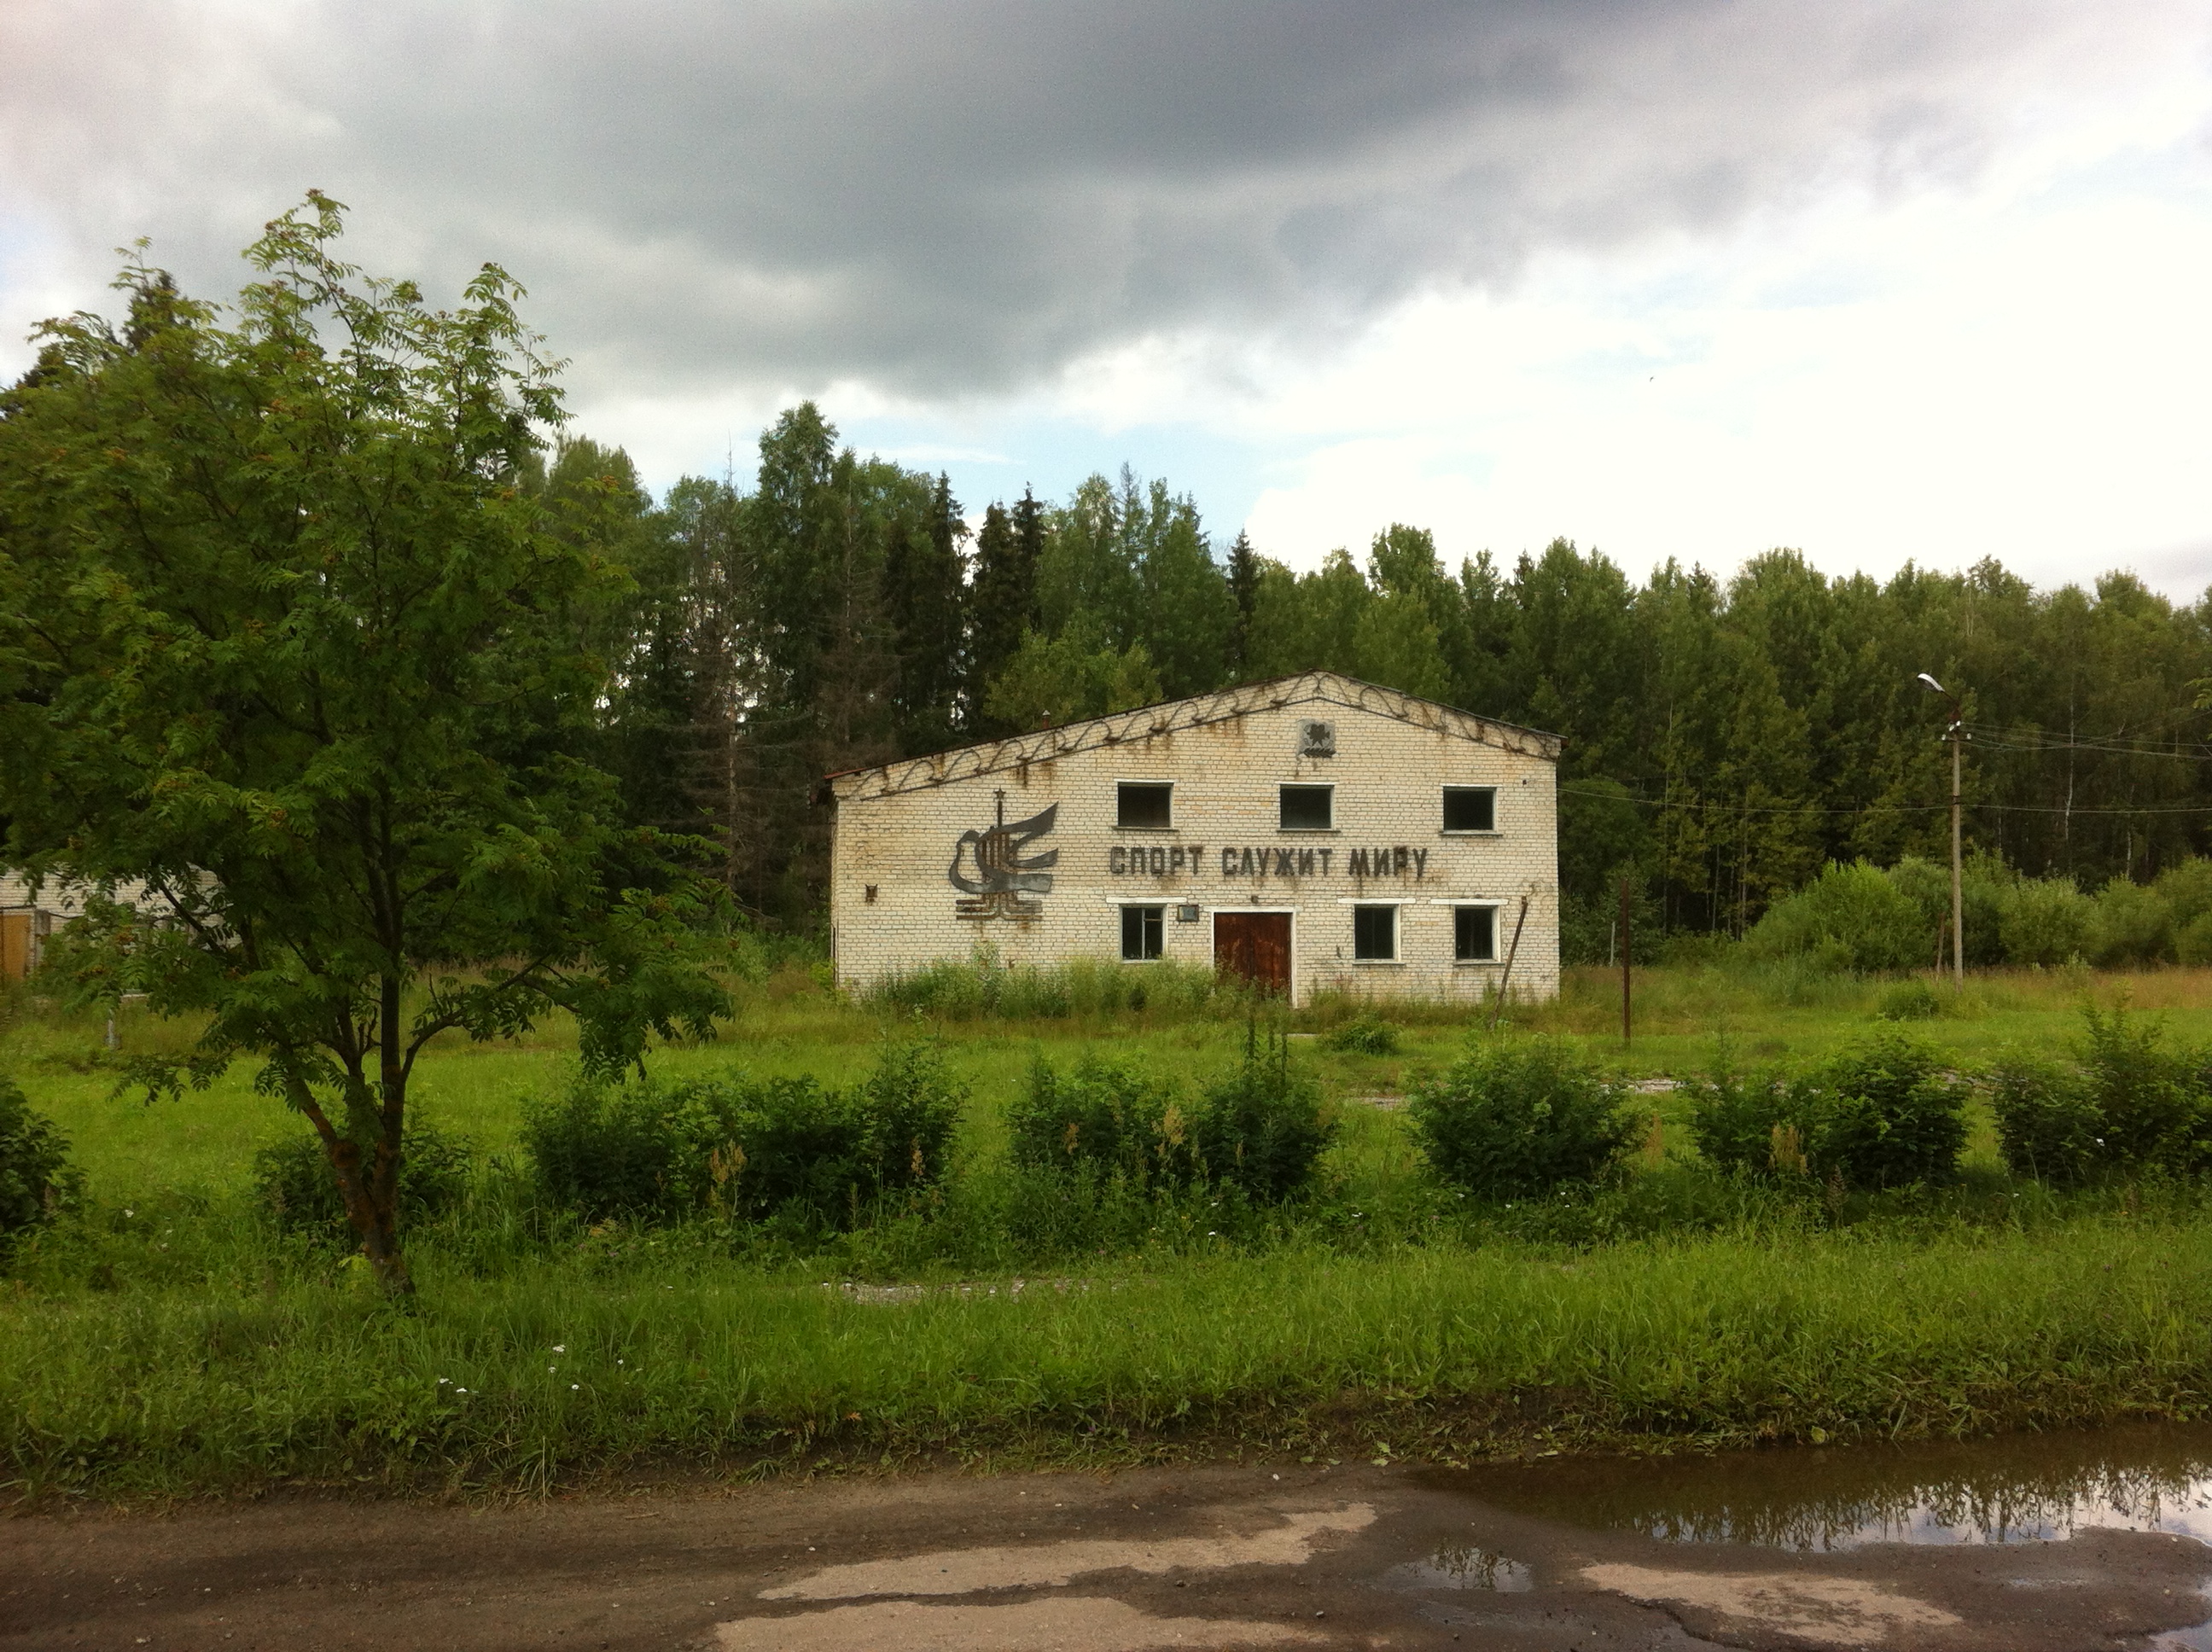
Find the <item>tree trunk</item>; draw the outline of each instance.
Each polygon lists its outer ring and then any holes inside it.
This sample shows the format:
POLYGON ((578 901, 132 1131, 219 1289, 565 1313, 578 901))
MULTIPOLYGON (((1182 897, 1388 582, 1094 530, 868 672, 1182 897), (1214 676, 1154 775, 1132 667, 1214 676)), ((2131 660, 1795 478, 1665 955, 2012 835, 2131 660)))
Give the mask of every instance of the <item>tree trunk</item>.
POLYGON ((414 1287, 401 1254, 397 1230, 398 1181, 404 1154, 404 1131, 408 1072, 401 1046, 402 983, 396 975, 386 975, 380 982, 379 1026, 380 1097, 379 1129, 374 1172, 370 1181, 370 1228, 364 1231, 364 1248, 383 1290, 392 1295, 410 1294, 414 1287))
POLYGON ((356 1233, 376 1282, 387 1295, 409 1296, 415 1289, 399 1247, 396 1218, 398 1179, 401 1159, 400 1121, 404 1119, 404 1088, 398 1108, 386 1108, 392 1121, 380 1131, 373 1161, 365 1167, 361 1145, 339 1132, 303 1082, 295 1078, 287 1082, 293 1104, 309 1119, 321 1139, 337 1181, 349 1220, 356 1233))
POLYGON ((341 1138, 330 1146, 331 1161, 337 1174, 349 1216, 378 1285, 386 1295, 410 1295, 415 1289, 399 1246, 396 1220, 397 1181, 400 1154, 397 1143, 380 1137, 371 1164, 364 1168, 359 1145, 341 1138))

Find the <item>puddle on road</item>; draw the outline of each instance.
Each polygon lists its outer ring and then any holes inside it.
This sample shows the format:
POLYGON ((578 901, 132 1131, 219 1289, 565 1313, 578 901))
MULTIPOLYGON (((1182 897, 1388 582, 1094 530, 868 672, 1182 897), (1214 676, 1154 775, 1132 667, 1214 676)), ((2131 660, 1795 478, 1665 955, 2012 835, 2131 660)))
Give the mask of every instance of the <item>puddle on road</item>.
POLYGON ((1414 1590, 1447 1589, 1524 1593, 1534 1588, 1534 1571, 1527 1564, 1470 1545, 1441 1546, 1426 1558, 1395 1565, 1382 1576, 1385 1587, 1414 1590))
POLYGON ((2075 1434, 2025 1435, 1896 1447, 1812 1448, 1644 1460, 1549 1459, 1538 1463, 1485 1466, 1452 1473, 1449 1484, 1475 1498, 1528 1515, 1597 1529, 1631 1530, 1667 1541, 1747 1543, 1802 1552, 1844 1551, 1880 1543, 1942 1545, 2052 1541, 2092 1527, 2182 1534, 2212 1545, 2212 1427, 2132 1426, 2075 1434))

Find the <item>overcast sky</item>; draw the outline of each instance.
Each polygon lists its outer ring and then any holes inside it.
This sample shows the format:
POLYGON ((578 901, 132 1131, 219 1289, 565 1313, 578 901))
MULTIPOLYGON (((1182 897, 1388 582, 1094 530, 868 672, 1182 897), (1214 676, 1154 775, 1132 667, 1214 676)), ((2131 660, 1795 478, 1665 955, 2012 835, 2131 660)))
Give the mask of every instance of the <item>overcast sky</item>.
POLYGON ((856 444, 950 473, 971 512, 1030 483, 1053 496, 1125 461, 1195 494, 1211 528, 1304 566, 1397 519, 1431 526, 1447 556, 1536 549, 1558 534, 1604 549, 1639 576, 1668 556, 1722 570, 1771 545, 1796 545, 1832 572, 1999 559, 2045 585, 2121 565, 2192 601, 2212 571, 2212 0, 1679 3, 923 4, 247 3, 8 0, 0 8, 0 373, 21 370, 23 334, 43 315, 106 304, 113 247, 141 234, 195 292, 225 295, 245 279, 235 250, 312 185, 350 204, 356 256, 450 295, 478 261, 502 262, 531 289, 526 314, 567 357, 578 429, 627 446, 654 484, 736 463, 779 405, 813 395, 856 444))

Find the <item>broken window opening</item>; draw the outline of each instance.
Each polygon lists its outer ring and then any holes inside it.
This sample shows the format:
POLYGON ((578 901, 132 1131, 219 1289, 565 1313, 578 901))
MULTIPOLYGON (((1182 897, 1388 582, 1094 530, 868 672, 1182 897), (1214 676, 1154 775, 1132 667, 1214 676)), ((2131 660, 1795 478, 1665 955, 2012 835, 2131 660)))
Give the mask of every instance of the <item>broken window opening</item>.
POLYGON ((1121 909, 1121 957, 1126 961, 1156 961, 1164 955, 1164 906, 1124 906, 1121 909))
POLYGON ((1354 938, 1354 957, 1356 961, 1391 962, 1397 959, 1397 908, 1393 905, 1364 905, 1353 907, 1354 938))
POLYGON ((1279 824, 1282 830, 1333 830, 1333 786, 1282 785, 1279 795, 1279 824))
POLYGON ((1162 830, 1172 829, 1172 783, 1121 782, 1117 785, 1117 805, 1116 827, 1121 829, 1162 830))
POLYGON ((1496 787, 1464 787, 1449 786, 1443 788, 1443 831, 1449 833, 1489 833, 1496 830, 1496 787))

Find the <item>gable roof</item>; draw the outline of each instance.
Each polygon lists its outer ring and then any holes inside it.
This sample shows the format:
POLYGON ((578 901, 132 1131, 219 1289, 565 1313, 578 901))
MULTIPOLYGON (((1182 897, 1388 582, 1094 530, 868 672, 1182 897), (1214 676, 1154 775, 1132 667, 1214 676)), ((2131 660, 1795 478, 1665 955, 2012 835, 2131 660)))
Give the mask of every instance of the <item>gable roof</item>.
POLYGON ((943 752, 828 775, 826 785, 839 801, 893 796, 1097 749, 1118 745, 1270 711, 1311 703, 1375 714, 1432 732, 1555 762, 1564 742, 1559 736, 1480 717, 1449 706, 1329 671, 1312 671, 943 752))

